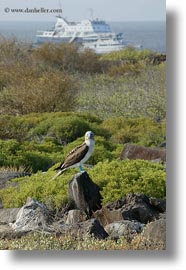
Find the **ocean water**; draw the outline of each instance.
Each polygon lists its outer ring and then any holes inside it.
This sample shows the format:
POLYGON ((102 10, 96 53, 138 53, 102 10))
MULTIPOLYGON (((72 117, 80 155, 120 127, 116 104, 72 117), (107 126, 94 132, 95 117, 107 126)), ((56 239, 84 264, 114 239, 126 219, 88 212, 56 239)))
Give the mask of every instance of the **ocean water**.
MULTIPOLYGON (((117 33, 123 33, 123 38, 128 42, 132 44, 140 44, 145 50, 145 48, 160 52, 166 52, 166 22, 109 22, 112 30, 117 33)), ((0 34, 7 38, 15 37, 20 40, 32 43, 36 41, 36 34, 37 30, 51 30, 54 26, 55 22, 39 21, 29 22, 31 21, 19 22, 21 21, 16 22, 12 21, 7 22, 3 21, 2 23, 0 20, 0 34)))

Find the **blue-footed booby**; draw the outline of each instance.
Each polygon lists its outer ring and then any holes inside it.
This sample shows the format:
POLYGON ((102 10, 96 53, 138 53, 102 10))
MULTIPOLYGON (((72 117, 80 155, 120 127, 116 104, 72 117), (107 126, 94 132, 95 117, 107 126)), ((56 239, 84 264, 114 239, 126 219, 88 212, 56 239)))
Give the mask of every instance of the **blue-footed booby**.
POLYGON ((80 168, 80 172, 84 171, 82 167, 83 164, 89 159, 92 154, 94 150, 95 142, 94 137, 94 133, 91 131, 87 131, 85 134, 85 142, 82 144, 73 149, 66 157, 64 161, 64 162, 61 163, 60 166, 55 169, 60 171, 52 178, 54 179, 56 178, 69 168, 73 168, 78 167, 80 168))

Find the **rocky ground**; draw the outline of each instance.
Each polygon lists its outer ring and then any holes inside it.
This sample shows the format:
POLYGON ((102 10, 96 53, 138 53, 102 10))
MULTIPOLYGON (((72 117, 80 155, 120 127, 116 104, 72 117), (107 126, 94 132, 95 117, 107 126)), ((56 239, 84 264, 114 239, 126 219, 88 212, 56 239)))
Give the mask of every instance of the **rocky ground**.
POLYGON ((150 198, 143 194, 129 194, 125 197, 121 199, 103 206, 101 204, 101 197, 98 186, 91 180, 86 172, 76 174, 69 184, 69 204, 57 214, 50 210, 42 203, 33 198, 28 198, 26 204, 19 208, 3 208, 3 203, 0 201, 0 239, 12 239, 19 238, 25 235, 37 232, 55 235, 57 237, 69 235, 74 238, 82 238, 89 234, 97 239, 112 239, 117 240, 123 237, 130 243, 134 239, 139 236, 144 245, 149 245, 150 242, 154 246, 160 246, 164 250, 166 246, 166 204, 165 200, 160 200, 156 198, 150 198))

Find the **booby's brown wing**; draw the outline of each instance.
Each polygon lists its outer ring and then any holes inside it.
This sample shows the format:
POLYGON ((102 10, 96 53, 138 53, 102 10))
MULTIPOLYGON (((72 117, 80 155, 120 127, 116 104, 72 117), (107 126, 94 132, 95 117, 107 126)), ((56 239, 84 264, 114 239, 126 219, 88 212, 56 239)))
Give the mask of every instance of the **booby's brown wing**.
POLYGON ((75 164, 80 162, 85 156, 87 153, 89 149, 89 147, 85 144, 87 143, 83 143, 83 144, 78 146, 71 151, 67 156, 64 161, 57 169, 64 169, 69 167, 75 164))

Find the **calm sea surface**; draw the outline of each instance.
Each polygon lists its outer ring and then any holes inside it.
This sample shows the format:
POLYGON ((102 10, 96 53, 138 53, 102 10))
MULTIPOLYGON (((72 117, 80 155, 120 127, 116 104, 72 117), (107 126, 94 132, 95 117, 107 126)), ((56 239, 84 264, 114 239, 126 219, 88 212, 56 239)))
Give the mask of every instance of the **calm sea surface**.
MULTIPOLYGON (((166 22, 109 22, 112 30, 117 33, 122 32, 125 40, 133 44, 142 44, 143 48, 147 48, 156 51, 162 52, 166 52, 166 22)), ((37 30, 48 30, 52 29, 55 23, 53 22, 42 22, 44 21, 36 22, 37 21, 31 22, 27 21, 23 22, 12 22, 0 22, 0 35, 2 35, 9 38, 14 37, 23 41, 30 42, 35 42, 35 38, 37 30)))

